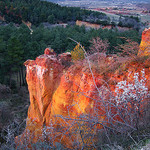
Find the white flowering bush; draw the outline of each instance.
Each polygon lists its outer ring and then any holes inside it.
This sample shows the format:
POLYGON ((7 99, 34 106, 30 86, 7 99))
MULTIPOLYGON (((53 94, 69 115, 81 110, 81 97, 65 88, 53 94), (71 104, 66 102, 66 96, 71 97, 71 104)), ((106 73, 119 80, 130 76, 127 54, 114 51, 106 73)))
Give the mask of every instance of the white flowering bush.
MULTIPOLYGON (((139 73, 134 73, 133 79, 134 80, 129 82, 125 80, 126 81, 120 81, 116 86, 115 92, 116 96, 115 97, 115 101, 117 112, 119 116, 123 122, 133 126, 133 127, 138 128, 140 124, 140 117, 141 119, 143 115, 144 116, 145 107, 147 102, 146 99, 148 99, 149 92, 147 87, 146 86, 146 82, 145 71, 144 69, 139 73)), ((132 75, 131 74, 130 72, 128 76, 132 75)))
POLYGON ((120 81, 116 86, 116 87, 115 91, 116 95, 115 99, 117 104, 118 105, 122 103, 126 103, 131 102, 131 100, 138 103, 145 99, 148 93, 148 89, 145 84, 146 81, 145 74, 144 68, 141 72, 142 76, 140 80, 139 77, 139 73, 134 73, 133 79, 134 77, 134 79, 132 83, 128 83, 125 79, 125 81, 120 81))

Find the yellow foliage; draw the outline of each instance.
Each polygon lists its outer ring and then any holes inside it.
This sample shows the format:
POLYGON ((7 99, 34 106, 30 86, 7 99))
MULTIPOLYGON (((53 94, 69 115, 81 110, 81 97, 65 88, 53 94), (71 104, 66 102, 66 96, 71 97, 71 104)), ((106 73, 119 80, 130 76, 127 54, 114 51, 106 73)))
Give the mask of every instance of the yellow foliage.
POLYGON ((80 43, 76 45, 74 49, 74 50, 71 51, 71 55, 72 59, 76 61, 83 60, 85 58, 83 49, 81 48, 80 43))

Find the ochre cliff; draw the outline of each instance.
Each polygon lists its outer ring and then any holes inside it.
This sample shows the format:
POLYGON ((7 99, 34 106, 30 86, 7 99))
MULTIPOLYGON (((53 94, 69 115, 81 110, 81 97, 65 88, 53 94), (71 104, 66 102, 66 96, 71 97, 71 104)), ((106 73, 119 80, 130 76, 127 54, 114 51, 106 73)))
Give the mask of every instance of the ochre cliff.
MULTIPOLYGON (((57 56, 52 50, 46 49, 44 54, 36 58, 36 60, 28 60, 24 63, 27 69, 27 73, 26 78, 30 95, 30 106, 28 110, 28 115, 26 129, 22 135, 16 139, 22 142, 25 136, 26 138, 28 133, 30 143, 34 143, 39 140, 44 140, 43 133, 43 129, 48 126, 50 134, 46 139, 54 143, 58 141, 70 148, 72 148, 74 141, 78 140, 83 142, 79 132, 76 131, 73 135, 72 133, 77 125, 75 122, 76 118, 80 122, 84 120, 87 122, 87 116, 90 118, 96 118, 97 122, 99 121, 99 125, 97 125, 97 128, 102 128, 100 122, 104 121, 108 121, 108 116, 106 116, 106 108, 111 109, 114 114, 116 113, 116 108, 112 108, 112 101, 117 106, 124 107, 122 102, 116 102, 114 97, 117 96, 115 92, 117 88, 117 83, 121 83, 121 81, 125 81, 126 87, 128 82, 131 86, 134 80, 138 81, 139 81, 141 87, 144 87, 148 92, 150 89, 150 60, 148 55, 148 58, 140 57, 134 60, 130 60, 129 58, 119 58, 115 56, 108 57, 99 53, 91 55, 86 59, 82 61, 75 62, 71 62, 71 57, 70 53, 64 53, 57 56), (60 133, 60 129, 66 133, 64 134, 60 133), (90 64, 88 61, 89 58, 90 64), (111 105, 108 105, 109 102, 111 105), (136 80, 136 76, 138 79, 136 80)), ((147 39, 142 36, 142 40, 150 41, 149 40, 150 35, 146 33, 142 33, 148 35, 147 39)), ((122 121, 121 117, 114 115, 115 120, 122 121)), ((145 97, 142 94, 142 101, 146 101, 145 97)), ((119 90, 118 93, 123 91, 119 90)))
POLYGON ((62 70, 62 66, 61 65, 54 55, 42 55, 44 56, 40 56, 34 61, 28 60, 25 64, 27 67, 27 75, 26 77, 28 85, 28 88, 30 92, 30 102, 31 104, 29 108, 28 114, 28 118, 30 118, 42 124, 44 124, 46 120, 45 114, 48 107, 51 105, 52 97, 59 84, 62 70))

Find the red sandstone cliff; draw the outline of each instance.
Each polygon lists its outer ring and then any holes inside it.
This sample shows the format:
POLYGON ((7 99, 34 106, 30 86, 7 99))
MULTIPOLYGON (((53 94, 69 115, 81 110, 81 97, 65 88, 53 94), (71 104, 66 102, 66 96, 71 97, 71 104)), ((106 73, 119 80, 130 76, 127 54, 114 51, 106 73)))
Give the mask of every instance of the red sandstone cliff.
MULTIPOLYGON (((87 120, 87 116, 95 119, 98 123, 97 128, 102 128, 100 124, 104 121, 108 121, 107 111, 106 108, 112 111, 112 114, 114 114, 115 118, 113 119, 124 122, 120 116, 116 115, 117 113, 116 107, 124 107, 123 96, 121 86, 124 86, 125 89, 130 90, 128 94, 132 93, 131 97, 138 93, 133 92, 137 90, 144 90, 141 92, 145 93, 141 96, 141 102, 148 100, 145 97, 147 93, 150 89, 150 59, 140 58, 137 60, 129 60, 129 58, 123 58, 107 57, 103 55, 99 54, 93 55, 88 57, 91 63, 89 64, 87 60, 83 60, 72 65, 70 53, 62 54, 58 56, 46 49, 44 55, 37 57, 35 61, 31 60, 26 61, 25 65, 27 69, 27 74, 26 78, 30 95, 30 106, 28 112, 27 125, 22 137, 25 137, 26 133, 30 132, 30 136, 33 135, 28 140, 31 142, 37 142, 39 139, 44 140, 43 133, 43 128, 48 127, 53 126, 53 130, 47 130, 51 133, 47 138, 47 140, 51 140, 53 137, 52 143, 58 142, 58 141, 70 148, 77 139, 79 143, 79 141, 83 143, 81 134, 77 131, 75 132, 75 128, 78 127, 74 120, 76 119, 81 122, 81 121, 85 120, 86 124, 88 124, 87 120), (65 134, 60 134, 60 130, 65 132, 65 134), (113 109, 113 103, 117 106, 113 109), (133 89, 135 83, 137 88, 133 89), (74 135, 69 132, 73 132, 74 131, 74 135), (55 128, 57 131, 54 132, 55 128), (119 93, 114 93, 117 91, 119 93)), ((149 34, 145 33, 148 37, 142 37, 142 40, 146 39, 147 42, 149 40, 149 34)), ((127 110, 131 108, 130 104, 126 103, 128 106, 127 110)), ((106 126, 109 123, 105 123, 106 126)), ((139 106, 136 104, 137 108, 139 106)))

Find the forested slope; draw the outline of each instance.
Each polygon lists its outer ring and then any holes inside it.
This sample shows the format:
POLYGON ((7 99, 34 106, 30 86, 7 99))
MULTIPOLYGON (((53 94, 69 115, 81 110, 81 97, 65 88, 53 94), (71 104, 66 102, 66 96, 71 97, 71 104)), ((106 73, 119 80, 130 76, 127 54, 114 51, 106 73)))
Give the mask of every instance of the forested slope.
POLYGON ((73 22, 77 19, 82 20, 93 22, 101 21, 108 22, 110 21, 106 15, 102 13, 89 11, 78 8, 72 7, 62 7, 56 4, 49 2, 37 0, 0 0, 0 16, 4 17, 5 22, 1 22, 0 27, 0 83, 7 85, 11 88, 14 89, 20 85, 20 86, 25 84, 25 72, 23 68, 23 62, 29 59, 33 59, 37 56, 42 54, 43 49, 47 47, 51 47, 58 54, 67 51, 71 51, 75 47, 75 43, 70 40, 69 37, 81 43, 85 48, 88 52, 90 50, 89 46, 92 46, 91 39, 98 37, 103 40, 108 40, 107 54, 116 53, 121 50, 116 47, 119 45, 124 44, 127 42, 124 38, 130 39, 139 43, 140 41, 140 36, 138 32, 134 30, 130 30, 125 32, 120 32, 114 29, 110 30, 104 29, 106 30, 98 29, 100 30, 91 29, 87 30, 83 25, 82 27, 76 26, 67 26, 66 28, 60 27, 49 28, 45 28, 41 23, 48 22, 52 24, 64 22, 73 22), (28 21, 32 23, 32 34, 28 27, 21 22, 23 21, 28 21))
POLYGON ((98 19, 104 20, 109 22, 109 17, 107 17, 104 13, 88 11, 89 10, 85 10, 75 7, 63 7, 57 4, 50 2, 38 0, 12 0, 1 0, 0 3, 0 15, 5 17, 5 20, 9 22, 21 23, 23 21, 22 20, 31 22, 32 24, 37 25, 38 25, 43 22, 55 23, 62 22, 66 22, 80 20, 84 20, 88 19, 90 21, 95 21, 100 20, 98 19))

